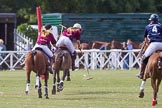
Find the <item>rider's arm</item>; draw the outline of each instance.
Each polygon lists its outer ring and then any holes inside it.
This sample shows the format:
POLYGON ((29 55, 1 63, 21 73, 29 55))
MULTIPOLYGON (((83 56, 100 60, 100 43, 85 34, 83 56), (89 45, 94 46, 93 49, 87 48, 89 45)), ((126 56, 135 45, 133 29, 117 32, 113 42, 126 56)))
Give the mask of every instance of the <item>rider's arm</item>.
POLYGON ((80 48, 80 40, 77 40, 78 48, 79 50, 80 48))

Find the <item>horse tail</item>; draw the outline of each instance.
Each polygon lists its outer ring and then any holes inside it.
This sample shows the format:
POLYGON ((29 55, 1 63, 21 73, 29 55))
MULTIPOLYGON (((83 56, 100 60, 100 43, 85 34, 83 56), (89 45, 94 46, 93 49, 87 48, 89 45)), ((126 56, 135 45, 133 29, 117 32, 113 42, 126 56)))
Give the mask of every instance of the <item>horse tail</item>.
POLYGON ((33 50, 32 53, 32 61, 33 67, 35 65, 34 61, 34 57, 37 53, 36 50, 33 50))
POLYGON ((162 56, 159 56, 157 60, 158 61, 157 66, 158 66, 158 70, 161 70, 162 68, 162 56))

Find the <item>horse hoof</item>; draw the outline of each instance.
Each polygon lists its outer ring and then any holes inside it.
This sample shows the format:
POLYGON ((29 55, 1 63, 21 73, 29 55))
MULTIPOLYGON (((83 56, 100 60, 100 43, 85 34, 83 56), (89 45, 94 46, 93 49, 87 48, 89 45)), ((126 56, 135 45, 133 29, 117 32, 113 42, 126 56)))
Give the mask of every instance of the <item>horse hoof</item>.
POLYGON ((29 92, 27 91, 25 91, 25 93, 27 96, 29 92))
POLYGON ((139 94, 139 98, 143 98, 144 96, 144 92, 140 92, 139 94))
POLYGON ((64 87, 62 86, 61 86, 58 88, 58 92, 63 91, 64 87))
POLYGON ((56 90, 52 90, 52 95, 55 95, 56 94, 56 90))
POLYGON ((39 96, 39 98, 42 98, 42 96, 39 96))
POLYGON ((61 82, 58 88, 60 92, 61 91, 62 91, 64 87, 64 84, 65 83, 61 82))
POLYGON ((49 98, 47 94, 43 95, 47 98, 45 99, 49 99, 49 98))
POLYGON ((67 81, 71 81, 70 76, 69 78, 68 76, 67 81))
POLYGON ((35 85, 35 89, 39 88, 38 87, 38 85, 35 85))
POLYGON ((152 106, 155 106, 157 104, 157 100, 152 100, 152 106))
POLYGON ((61 89, 57 88, 57 92, 60 92, 60 90, 61 89))

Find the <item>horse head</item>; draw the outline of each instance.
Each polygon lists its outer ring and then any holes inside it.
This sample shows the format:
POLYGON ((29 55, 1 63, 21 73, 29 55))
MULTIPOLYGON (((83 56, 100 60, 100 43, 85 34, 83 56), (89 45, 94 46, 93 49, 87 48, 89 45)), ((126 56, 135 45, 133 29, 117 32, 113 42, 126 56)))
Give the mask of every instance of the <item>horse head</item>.
POLYGON ((112 40, 111 43, 111 49, 122 49, 123 48, 123 44, 118 42, 114 40, 112 40))

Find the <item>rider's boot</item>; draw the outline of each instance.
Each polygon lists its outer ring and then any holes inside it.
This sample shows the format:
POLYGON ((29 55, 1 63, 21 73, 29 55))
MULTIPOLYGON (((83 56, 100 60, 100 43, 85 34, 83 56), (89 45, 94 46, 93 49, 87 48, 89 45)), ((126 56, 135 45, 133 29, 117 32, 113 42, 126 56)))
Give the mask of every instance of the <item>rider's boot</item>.
POLYGON ((141 65, 140 71, 136 76, 141 79, 143 79, 144 74, 146 66, 146 63, 142 62, 141 65))
POLYGON ((54 57, 54 55, 50 60, 49 67, 48 65, 48 70, 52 75, 54 70, 53 69, 54 57))

